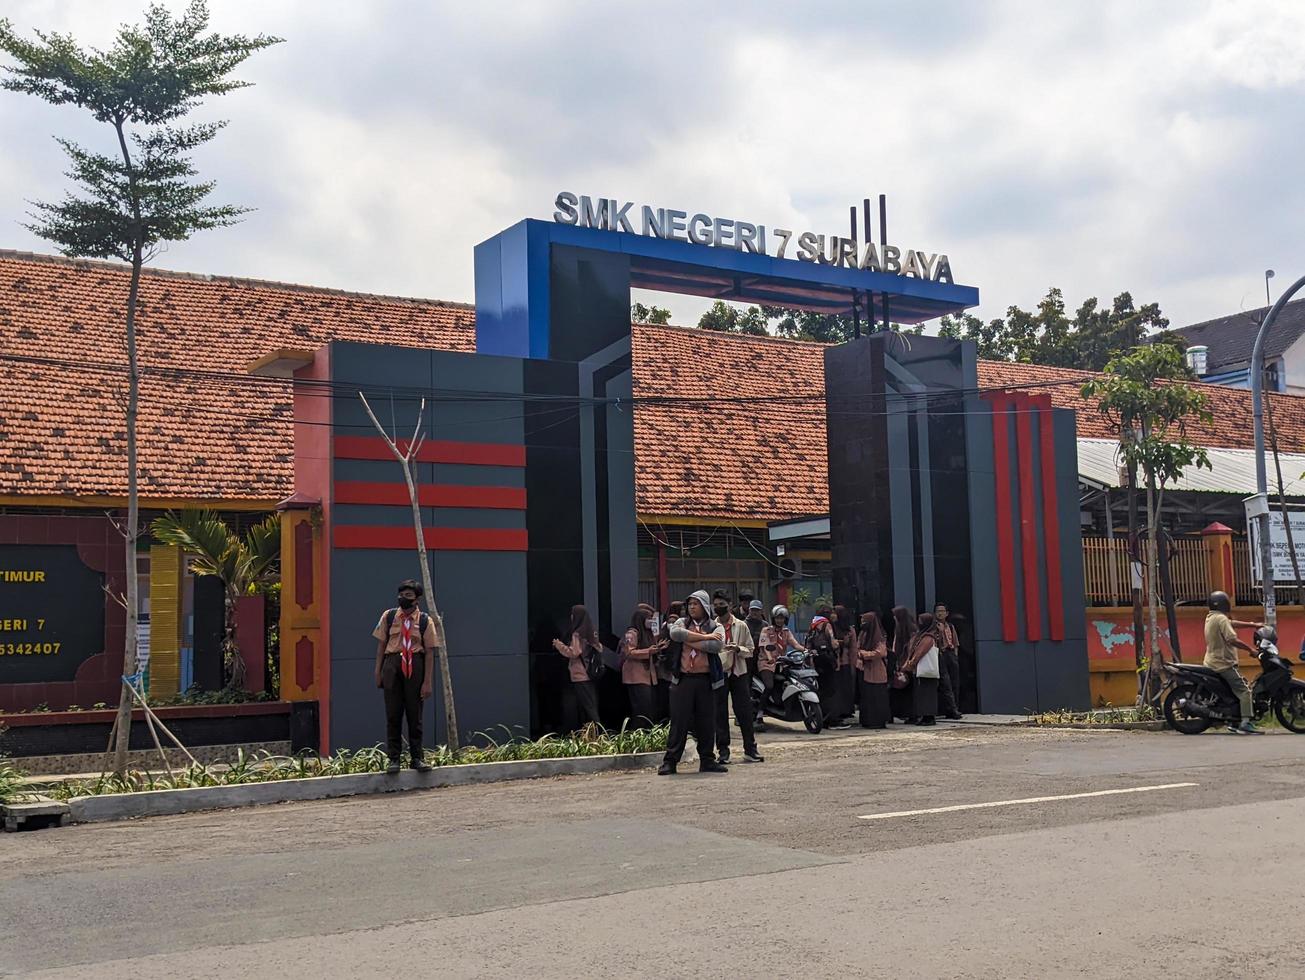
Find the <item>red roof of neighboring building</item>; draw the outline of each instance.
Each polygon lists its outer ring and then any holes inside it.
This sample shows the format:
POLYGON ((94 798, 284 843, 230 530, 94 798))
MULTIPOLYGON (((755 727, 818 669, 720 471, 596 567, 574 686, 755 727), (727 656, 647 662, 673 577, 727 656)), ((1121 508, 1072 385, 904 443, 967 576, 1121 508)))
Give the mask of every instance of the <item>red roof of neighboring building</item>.
MULTIPOLYGON (((147 270, 142 283, 139 350, 147 373, 142 388, 140 447, 143 497, 234 502, 278 501, 293 492, 290 382, 249 378, 244 369, 254 358, 278 349, 312 349, 332 339, 398 343, 452 350, 474 351, 474 310, 468 305, 362 294, 295 285, 147 270), (166 373, 176 367, 214 372, 211 376, 166 373)), ((640 514, 781 520, 827 510, 822 345, 781 339, 720 334, 688 327, 635 325, 632 339, 636 397, 668 400, 644 406, 635 416, 637 505, 640 514), (687 476, 679 450, 687 436, 707 447, 687 476), (715 396, 718 403, 673 404, 672 399, 715 396)), ((123 496, 125 489, 123 410, 117 392, 124 384, 121 322, 129 278, 123 265, 0 252, 0 491, 3 496, 123 496), (77 362, 72 369, 45 362, 77 362)), ((1001 362, 979 362, 980 387, 1026 387, 1051 393, 1055 405, 1077 409, 1080 436, 1112 437, 1108 422, 1077 394, 1087 372, 1001 362)), ((1215 422, 1196 435, 1209 446, 1251 446, 1249 392, 1202 384, 1214 404, 1215 422)), ((1281 449, 1305 449, 1305 398, 1273 396, 1281 449)))

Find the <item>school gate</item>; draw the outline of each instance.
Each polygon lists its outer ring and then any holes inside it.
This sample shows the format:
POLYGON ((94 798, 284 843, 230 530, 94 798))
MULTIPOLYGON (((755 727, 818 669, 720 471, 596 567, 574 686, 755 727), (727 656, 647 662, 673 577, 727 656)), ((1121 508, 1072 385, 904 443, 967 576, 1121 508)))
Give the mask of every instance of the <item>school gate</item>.
MULTIPOLYGON (((438 605, 445 619, 461 735, 506 730, 539 734, 552 716, 548 709, 561 664, 549 645, 571 605, 583 601, 604 636, 619 634, 637 597, 637 567, 630 331, 630 289, 636 287, 865 317, 868 322, 916 323, 978 304, 978 289, 953 283, 946 257, 820 235, 819 249, 802 234, 646 207, 641 234, 614 203, 570 208, 562 194, 554 222, 525 219, 476 247, 476 354, 336 342, 315 351, 278 351, 261 369, 295 378, 295 494, 283 504, 282 693, 286 699, 319 699, 322 750, 382 742, 385 723, 372 679, 375 645, 369 634, 401 579, 418 577, 410 505, 399 467, 367 418, 357 392, 363 391, 393 436, 423 436, 416 474, 438 605)), ((829 350, 825 357, 835 601, 879 610, 946 600, 964 620, 963 641, 976 652, 980 709, 991 713, 1087 704, 1072 413, 978 392, 972 345, 929 338, 877 334, 829 350)), ((426 726, 433 742, 445 740, 441 697, 428 700, 426 726)), ((702 443, 709 432, 683 434, 702 443)))

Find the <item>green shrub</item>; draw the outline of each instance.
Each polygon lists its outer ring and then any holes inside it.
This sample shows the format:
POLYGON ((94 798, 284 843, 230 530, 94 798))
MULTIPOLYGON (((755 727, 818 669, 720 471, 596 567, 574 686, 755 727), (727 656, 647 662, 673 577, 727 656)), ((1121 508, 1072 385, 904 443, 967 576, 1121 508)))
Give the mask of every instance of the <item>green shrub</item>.
MULTIPOLYGON (((131 770, 123 777, 104 775, 92 780, 67 780, 44 785, 39 791, 60 800, 81 796, 104 795, 156 790, 268 782, 324 776, 383 772, 389 761, 380 745, 356 750, 342 749, 323 759, 307 753, 296 756, 277 756, 264 751, 250 755, 241 748, 231 765, 211 767, 195 764, 170 775, 131 770)), ((571 735, 549 735, 534 741, 504 728, 502 742, 485 733, 477 733, 484 746, 467 746, 455 753, 446 746, 437 746, 425 753, 426 761, 435 766, 652 752, 665 750, 670 726, 663 725, 644 730, 626 729, 610 733, 591 725, 571 735)))

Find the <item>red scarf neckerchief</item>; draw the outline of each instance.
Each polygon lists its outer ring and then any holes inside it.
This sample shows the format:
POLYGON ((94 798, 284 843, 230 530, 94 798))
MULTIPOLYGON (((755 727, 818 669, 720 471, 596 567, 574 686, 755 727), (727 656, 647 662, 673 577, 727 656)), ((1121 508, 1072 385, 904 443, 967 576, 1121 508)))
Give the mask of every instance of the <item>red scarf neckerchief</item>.
POLYGON ((409 614, 399 609, 401 631, 400 644, 401 669, 405 678, 412 678, 412 661, 413 655, 418 648, 417 639, 413 631, 414 621, 419 621, 420 613, 419 609, 415 606, 409 614))

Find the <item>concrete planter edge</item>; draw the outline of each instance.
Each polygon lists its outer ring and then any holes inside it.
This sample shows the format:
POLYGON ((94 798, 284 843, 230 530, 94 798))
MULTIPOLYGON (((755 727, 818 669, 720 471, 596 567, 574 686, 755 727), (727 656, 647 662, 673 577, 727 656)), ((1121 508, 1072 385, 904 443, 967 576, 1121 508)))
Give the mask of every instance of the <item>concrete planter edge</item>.
POLYGON ((71 798, 68 803, 72 823, 90 823, 288 802, 329 799, 505 781, 650 768, 660 763, 662 752, 483 763, 436 767, 426 774, 407 769, 394 776, 378 773, 349 774, 223 786, 162 790, 71 798))

